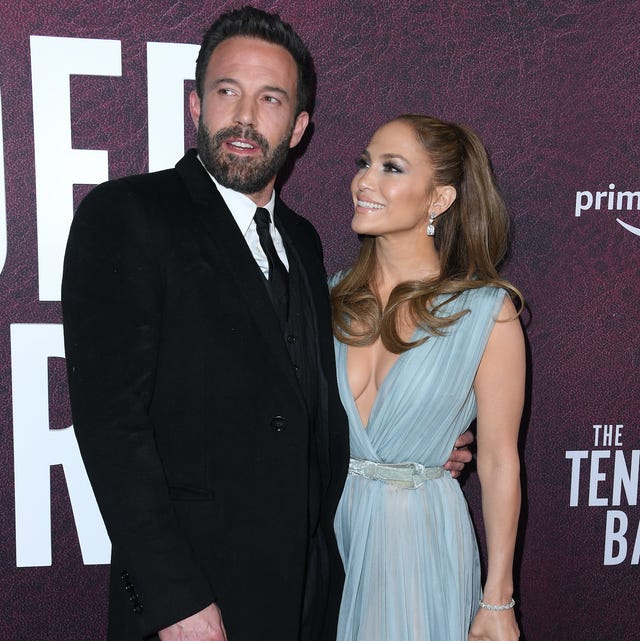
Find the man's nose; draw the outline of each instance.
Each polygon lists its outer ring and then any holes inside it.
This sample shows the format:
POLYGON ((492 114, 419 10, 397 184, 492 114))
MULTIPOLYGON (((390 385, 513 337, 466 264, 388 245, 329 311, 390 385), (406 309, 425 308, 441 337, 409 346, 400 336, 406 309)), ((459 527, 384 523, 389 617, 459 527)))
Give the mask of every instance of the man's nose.
POLYGON ((241 96, 236 105, 236 110, 234 114, 234 122, 243 126, 248 126, 255 127, 255 102, 250 96, 241 96))

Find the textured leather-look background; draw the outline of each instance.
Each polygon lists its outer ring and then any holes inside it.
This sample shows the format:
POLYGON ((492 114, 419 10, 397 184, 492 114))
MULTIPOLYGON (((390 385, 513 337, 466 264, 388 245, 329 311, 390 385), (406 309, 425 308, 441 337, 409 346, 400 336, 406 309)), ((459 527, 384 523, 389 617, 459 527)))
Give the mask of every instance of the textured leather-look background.
MULTIPOLYGON (((616 218, 639 227, 640 213, 590 209, 574 216, 576 191, 639 190, 640 96, 639 4, 631 1, 500 0, 458 2, 294 0, 256 4, 277 11, 301 33, 314 55, 319 77, 313 135, 281 192, 289 205, 315 222, 324 242, 328 271, 348 265, 358 245, 349 227, 351 209, 348 187, 356 157, 377 125, 402 112, 420 112, 471 125, 485 141, 514 220, 514 242, 506 274, 524 293, 530 310, 524 315, 530 349, 529 405, 523 431, 525 502, 517 563, 519 616, 526 641, 631 641, 637 639, 640 580, 631 556, 640 515, 637 505, 614 507, 627 514, 629 551, 622 563, 604 566, 606 507, 588 506, 588 463, 583 460, 579 506, 569 507, 571 466, 565 451, 607 449, 594 446, 594 423, 624 424, 622 449, 628 462, 640 445, 640 344, 638 338, 640 295, 640 237, 622 228, 616 218)), ((73 148, 108 150, 110 177, 147 171, 146 41, 196 43, 217 13, 239 3, 159 0, 111 1, 8 0, 0 6, 0 84, 5 165, 8 256, 0 277, 0 639, 11 641, 100 641, 106 637, 106 566, 83 566, 62 467, 51 468, 53 559, 51 567, 16 568, 13 466, 10 323, 60 323, 60 303, 38 301, 35 177, 29 36, 38 35, 121 40, 122 77, 73 76, 71 83, 73 148)), ((71 422, 62 359, 49 359, 50 428, 64 428, 71 422)), ((598 496, 610 498, 614 455, 601 463, 598 496)), ((474 471, 464 484, 475 518, 481 505, 474 471)), ((190 122, 185 123, 190 146, 194 142, 190 122)))

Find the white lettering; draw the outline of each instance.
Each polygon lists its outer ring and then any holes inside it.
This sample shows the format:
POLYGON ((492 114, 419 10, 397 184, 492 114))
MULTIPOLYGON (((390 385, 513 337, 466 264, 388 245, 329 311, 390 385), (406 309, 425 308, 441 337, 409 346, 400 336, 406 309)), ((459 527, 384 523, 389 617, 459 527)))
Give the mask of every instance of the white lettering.
POLYGON ((599 464, 601 459, 606 458, 610 458, 610 451, 592 451, 590 471, 589 498, 589 506, 604 506, 608 505, 608 498, 599 498, 597 494, 598 490, 598 484, 606 479, 606 474, 599 471, 599 464))
POLYGON ((623 192, 618 192, 616 206, 617 210, 622 210, 625 206, 623 201, 627 200, 626 201, 626 210, 632 210, 634 205, 633 201, 635 198, 635 209, 640 211, 640 191, 631 192, 629 191, 625 191, 623 192))
POLYGON ((148 91, 149 172, 173 167, 178 159, 184 154, 185 145, 184 134, 185 100, 184 81, 194 79, 195 62, 199 49, 197 45, 168 43, 147 43, 148 91))
POLYGON ((580 469, 580 463, 582 459, 588 459, 588 451, 566 451, 565 455, 566 459, 570 459, 572 462, 570 496, 570 501, 569 505, 573 507, 578 505, 579 497, 580 469))
POLYGON ((36 36, 31 36, 31 47, 37 218, 39 291, 40 300, 51 301, 60 300, 60 287, 64 250, 73 212, 73 184, 96 184, 108 180, 108 151, 102 150, 72 149, 71 142, 70 74, 121 76, 121 50, 120 41, 36 36))
POLYGON ((594 434, 594 446, 610 447, 614 444, 617 448, 622 446, 622 430, 624 426, 623 424, 616 424, 615 426, 612 424, 593 424, 594 434))
POLYGON ((16 532, 16 557, 18 567, 48 566, 52 563, 51 530, 50 465, 63 465, 84 564, 109 564, 110 543, 82 462, 72 427, 51 430, 49 424, 48 357, 64 357, 62 325, 56 324, 12 324, 11 329, 11 348, 16 532))
POLYGON ((639 478, 640 480, 640 450, 633 450, 631 453, 631 463, 630 468, 627 468, 624 452, 619 450, 615 452, 614 476, 613 481, 612 505, 621 506, 622 487, 624 486, 625 494, 628 505, 633 506, 637 505, 639 478))
POLYGON ((4 143, 3 142, 3 127, 1 97, 0 96, 0 273, 2 272, 5 263, 7 252, 6 200, 5 181, 4 143))
POLYGON ((578 217, 581 215, 581 212, 591 208, 593 204, 593 194, 589 191, 576 191, 575 216, 578 217), (586 201, 584 200, 586 196, 586 201))
POLYGON ((621 447, 622 445, 622 430, 624 426, 623 424, 616 424, 615 429, 615 446, 617 447, 621 447))
POLYGON ((613 565, 622 563, 626 557, 627 551, 627 542, 625 536, 628 526, 628 518, 624 512, 617 510, 608 510, 607 514, 605 536, 604 565, 613 565), (617 554, 614 554, 614 547, 617 543, 617 554))
POLYGON ((635 210, 640 211, 640 191, 614 191, 616 186, 614 183, 610 183, 608 188, 612 191, 596 191, 595 194, 590 191, 577 191, 576 196, 574 213, 576 217, 579 217, 583 211, 587 210, 594 206, 596 210, 600 210, 606 203, 606 209, 610 211, 616 210, 621 211, 625 209, 628 211, 635 210))
POLYGON ((600 424, 594 424, 593 427, 595 433, 594 442, 594 446, 597 447, 599 446, 599 435, 601 428, 602 430, 602 425, 600 424))

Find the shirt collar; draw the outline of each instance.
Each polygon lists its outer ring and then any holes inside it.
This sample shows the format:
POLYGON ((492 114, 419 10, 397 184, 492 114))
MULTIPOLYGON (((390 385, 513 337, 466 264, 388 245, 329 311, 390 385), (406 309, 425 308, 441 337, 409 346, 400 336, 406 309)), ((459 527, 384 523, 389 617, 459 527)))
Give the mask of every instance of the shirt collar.
MULTIPOLYGON (((256 210, 257 205, 246 195, 223 186, 217 181, 205 167, 205 169, 212 180, 230 211, 244 237, 251 226, 256 210)), ((270 200, 263 207, 268 210, 271 217, 271 221, 274 222, 275 190, 272 190, 270 200)), ((202 162, 198 155, 198 159, 202 162)))

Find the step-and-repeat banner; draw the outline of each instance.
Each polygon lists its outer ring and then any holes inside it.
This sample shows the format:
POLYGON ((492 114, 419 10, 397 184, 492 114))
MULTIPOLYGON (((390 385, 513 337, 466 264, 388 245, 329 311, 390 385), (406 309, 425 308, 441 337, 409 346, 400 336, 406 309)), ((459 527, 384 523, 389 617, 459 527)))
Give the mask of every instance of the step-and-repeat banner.
MULTIPOLYGON (((426 113, 472 126, 484 139, 514 220, 513 246, 505 274, 525 292, 529 363, 529 390, 522 442, 525 496, 516 567, 519 616, 526 641, 630 641, 638 636, 640 538, 638 500, 640 465, 640 179, 640 84, 639 3, 630 1, 543 1, 385 2, 290 0, 255 4, 276 11, 296 27, 313 52, 319 77, 313 134, 282 189, 284 200, 315 223, 323 239, 329 271, 348 265, 356 250, 348 188, 357 156, 376 126, 402 112, 426 113)), ((0 8, 0 392, 0 638, 10 641, 99 641, 105 638, 108 539, 93 498, 70 425, 59 300, 62 256, 75 205, 92 186, 107 179, 172 166, 196 137, 186 109, 200 36, 219 13, 240 3, 155 0, 124 1, 37 0, 27 3, 8 0, 0 8)), ((473 469, 464 484, 475 517, 479 516, 479 489, 473 469)))

